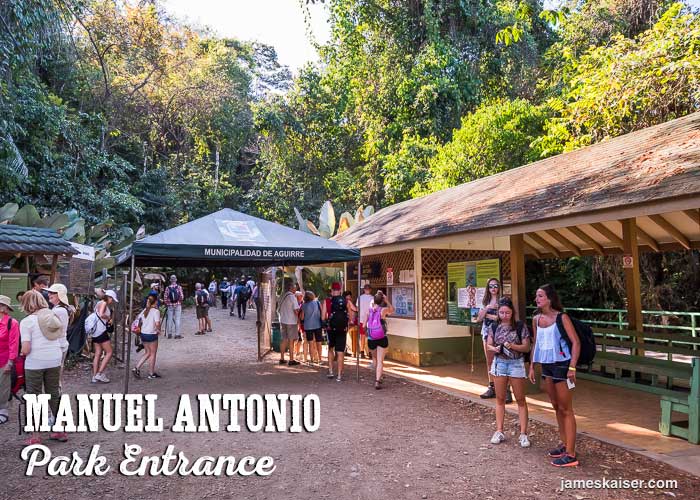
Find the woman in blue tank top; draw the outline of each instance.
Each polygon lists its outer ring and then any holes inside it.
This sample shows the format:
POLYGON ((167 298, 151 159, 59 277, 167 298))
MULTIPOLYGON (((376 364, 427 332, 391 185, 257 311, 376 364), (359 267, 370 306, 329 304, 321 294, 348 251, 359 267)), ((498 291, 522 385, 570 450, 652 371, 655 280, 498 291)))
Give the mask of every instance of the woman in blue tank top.
POLYGON ((532 383, 536 383, 535 378, 534 363, 541 364, 545 387, 556 415, 559 428, 560 444, 548 453, 554 466, 563 467, 579 465, 575 450, 576 430, 576 421, 572 401, 572 390, 576 380, 576 366, 580 351, 580 342, 570 318, 564 312, 559 298, 552 285, 542 285, 536 293, 537 312, 533 319, 534 345, 532 351, 532 360, 529 370, 529 378, 532 383), (571 342, 571 350, 557 327, 557 316, 562 315, 562 323, 571 342))

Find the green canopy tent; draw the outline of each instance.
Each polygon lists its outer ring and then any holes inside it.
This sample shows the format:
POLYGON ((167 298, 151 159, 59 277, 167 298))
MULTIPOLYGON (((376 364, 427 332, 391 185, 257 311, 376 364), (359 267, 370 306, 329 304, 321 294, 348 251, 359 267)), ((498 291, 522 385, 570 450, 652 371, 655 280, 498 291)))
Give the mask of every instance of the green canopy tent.
MULTIPOLYGON (((229 267, 233 266, 248 267, 260 267, 295 265, 313 265, 338 262, 359 261, 360 251, 321 237, 258 218, 230 209, 223 209, 209 215, 134 242, 130 251, 131 275, 131 295, 128 318, 132 319, 134 273, 135 267, 229 267)), ((271 313, 258 320, 259 358, 261 351, 261 330, 269 327, 271 313)), ((130 349, 127 349, 125 393, 128 389, 130 349)), ((129 346, 131 343, 131 332, 129 327, 129 346)))

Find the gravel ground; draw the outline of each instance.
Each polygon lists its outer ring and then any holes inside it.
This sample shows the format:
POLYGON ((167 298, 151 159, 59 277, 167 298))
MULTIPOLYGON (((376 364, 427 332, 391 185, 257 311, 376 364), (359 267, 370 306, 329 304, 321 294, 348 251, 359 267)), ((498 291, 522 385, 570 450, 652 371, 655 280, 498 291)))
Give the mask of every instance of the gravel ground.
MULTIPOLYGON (((517 443, 517 421, 507 414, 507 442, 494 446, 488 442, 496 426, 492 409, 395 378, 387 378, 384 391, 375 391, 367 370, 358 384, 353 366, 342 383, 327 380, 323 369, 305 366, 291 367, 277 365, 278 354, 273 354, 263 363, 256 362, 254 313, 243 322, 218 309, 213 312, 215 333, 195 338, 194 310, 184 312, 185 340, 161 340, 158 371, 164 376, 158 380, 131 380, 130 392, 157 393, 157 413, 168 426, 172 421, 180 394, 217 393, 259 393, 318 394, 321 402, 321 426, 317 432, 301 433, 228 432, 179 434, 167 429, 161 433, 80 433, 71 435, 68 443, 49 442, 53 454, 86 456, 93 444, 99 444, 112 469, 105 477, 49 477, 43 468, 30 477, 24 476, 25 463, 19 458, 26 436, 17 436, 16 407, 12 408, 13 421, 0 427, 0 438, 4 444, 0 464, 0 498, 66 499, 189 499, 224 498, 269 499, 420 499, 573 498, 579 500, 591 498, 627 499, 638 498, 698 498, 699 479, 642 456, 581 436, 579 447, 580 467, 561 470, 550 466, 544 453, 556 443, 556 431, 545 424, 533 423, 531 429, 532 448, 522 450, 517 443), (145 455, 160 455, 170 443, 193 460, 201 455, 273 456, 277 469, 268 477, 123 476, 117 471, 125 443, 141 445, 145 455), (562 479, 670 479, 679 481, 676 489, 561 490, 562 479)), ((123 370, 110 369, 111 384, 90 385, 87 362, 66 373, 67 393, 122 392, 123 370)))

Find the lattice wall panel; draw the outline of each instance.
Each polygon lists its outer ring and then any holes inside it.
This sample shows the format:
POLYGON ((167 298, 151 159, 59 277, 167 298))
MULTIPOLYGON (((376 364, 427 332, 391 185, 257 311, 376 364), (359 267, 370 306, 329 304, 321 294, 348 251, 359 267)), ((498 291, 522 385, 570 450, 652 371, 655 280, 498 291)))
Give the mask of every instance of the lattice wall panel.
POLYGON ((464 250, 423 249, 421 254, 422 262, 422 307, 424 319, 446 319, 446 282, 447 266, 448 262, 454 262, 500 258, 502 279, 511 280, 509 252, 499 251, 464 250))
POLYGON ((446 281, 444 278, 430 277, 423 277, 422 282, 422 313, 424 319, 444 319, 446 316, 446 304, 445 300, 446 292, 446 281))

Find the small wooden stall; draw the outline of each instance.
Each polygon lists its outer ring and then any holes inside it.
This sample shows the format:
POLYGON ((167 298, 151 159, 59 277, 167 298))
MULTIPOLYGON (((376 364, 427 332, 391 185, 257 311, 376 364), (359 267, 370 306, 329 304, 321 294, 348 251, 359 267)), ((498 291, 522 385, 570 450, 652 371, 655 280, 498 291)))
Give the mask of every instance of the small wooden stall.
POLYGON ((72 245, 53 229, 39 228, 2 224, 0 228, 0 293, 9 297, 15 307, 15 314, 21 314, 18 305, 19 295, 30 288, 29 277, 32 272, 39 272, 49 275, 51 282, 55 281, 57 276, 59 259, 68 258, 79 253, 72 245))

